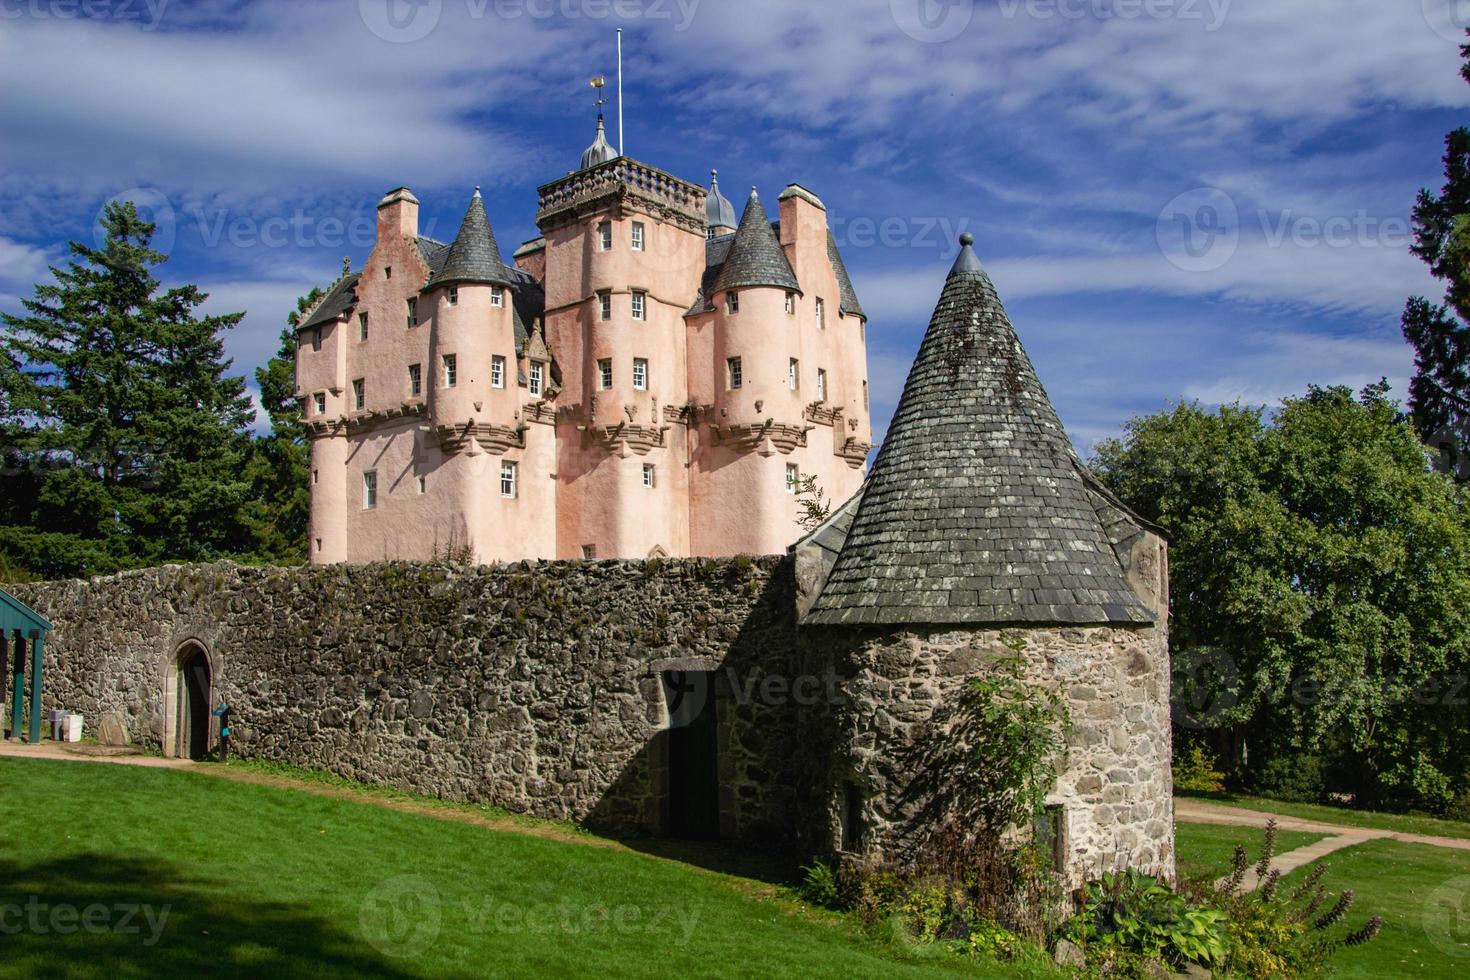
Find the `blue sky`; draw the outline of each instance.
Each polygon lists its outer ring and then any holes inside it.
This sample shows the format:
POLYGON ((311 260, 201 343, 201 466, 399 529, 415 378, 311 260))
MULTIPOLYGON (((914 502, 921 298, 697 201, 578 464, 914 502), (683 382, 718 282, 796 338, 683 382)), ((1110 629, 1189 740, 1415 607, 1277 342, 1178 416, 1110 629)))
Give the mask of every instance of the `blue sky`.
POLYGON ((91 239, 101 205, 120 194, 149 207, 171 258, 164 279, 197 282, 211 293, 211 311, 247 310, 228 343, 242 374, 269 356, 296 297, 370 251, 374 202, 389 188, 408 183, 423 202, 423 232, 451 238, 474 186, 481 184, 503 249, 534 236, 535 188, 574 166, 594 127, 589 76, 614 70, 614 28, 624 27, 627 154, 703 184, 713 166, 737 207, 752 184, 769 200, 795 180, 824 198, 869 320, 870 366, 876 427, 886 424, 962 231, 968 230, 1074 440, 1084 452, 1128 419, 1178 400, 1272 402, 1311 383, 1360 385, 1385 375, 1402 394, 1413 363, 1397 323, 1406 296, 1439 293, 1409 252, 1409 211, 1418 188, 1439 186, 1443 134, 1466 120, 1470 89, 1457 77, 1465 0, 852 0, 798 5, 787 0, 219 0, 0 0, 0 309, 14 310, 73 238, 91 239))

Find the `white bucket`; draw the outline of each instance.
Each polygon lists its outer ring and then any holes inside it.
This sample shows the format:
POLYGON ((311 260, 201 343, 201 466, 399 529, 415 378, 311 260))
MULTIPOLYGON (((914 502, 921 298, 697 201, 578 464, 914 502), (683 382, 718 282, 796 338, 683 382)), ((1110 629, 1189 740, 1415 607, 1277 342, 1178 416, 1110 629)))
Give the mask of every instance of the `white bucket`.
POLYGON ((62 740, 69 742, 80 742, 82 738, 83 726, 83 715, 76 713, 63 714, 62 723, 62 740))

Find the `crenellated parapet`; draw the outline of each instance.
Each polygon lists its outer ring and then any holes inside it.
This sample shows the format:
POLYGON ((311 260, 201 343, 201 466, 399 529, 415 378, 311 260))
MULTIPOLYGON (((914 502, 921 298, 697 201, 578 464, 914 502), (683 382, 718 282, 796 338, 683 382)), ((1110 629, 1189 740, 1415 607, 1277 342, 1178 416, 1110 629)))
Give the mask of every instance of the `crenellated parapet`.
POLYGON ((543 232, 577 223, 615 202, 703 235, 706 227, 706 192, 704 188, 682 180, 666 172, 625 157, 621 157, 585 170, 580 170, 540 187, 537 223, 543 232))

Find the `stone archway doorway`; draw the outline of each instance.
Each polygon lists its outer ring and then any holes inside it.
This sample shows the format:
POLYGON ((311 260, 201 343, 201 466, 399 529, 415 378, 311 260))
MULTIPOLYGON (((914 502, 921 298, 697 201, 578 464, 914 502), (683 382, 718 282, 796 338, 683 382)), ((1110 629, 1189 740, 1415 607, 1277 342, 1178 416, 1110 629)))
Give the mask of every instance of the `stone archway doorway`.
POLYGON ((174 757, 198 760, 206 758, 210 750, 211 734, 212 670, 208 654, 199 643, 191 641, 179 649, 170 678, 167 717, 171 724, 165 738, 165 747, 174 757))

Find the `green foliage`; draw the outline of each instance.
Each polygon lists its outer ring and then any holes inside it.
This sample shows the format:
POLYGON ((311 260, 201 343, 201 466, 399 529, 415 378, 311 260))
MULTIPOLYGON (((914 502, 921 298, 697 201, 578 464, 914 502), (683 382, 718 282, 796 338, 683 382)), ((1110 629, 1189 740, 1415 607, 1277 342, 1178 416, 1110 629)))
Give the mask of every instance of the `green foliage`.
POLYGON ((1224 925, 1226 915, 1216 909, 1197 904, 1158 879, 1132 869, 1109 873, 1085 886, 1079 913, 1065 925, 1062 935, 1083 947, 1091 963, 1113 963, 1135 970, 1142 961, 1160 960, 1176 968, 1190 962, 1210 966, 1222 963, 1227 953, 1224 925))
POLYGON ((962 812, 970 815, 995 836, 1026 822, 1042 810, 1045 798, 1056 782, 1058 762, 1065 750, 1070 720, 1065 702, 1057 691, 1027 682, 1022 675, 1022 660, 1009 658, 996 662, 994 669, 970 681, 963 692, 955 730, 956 739, 970 748, 953 792, 962 812))
POLYGON ((0 542, 13 562, 45 576, 89 574, 169 560, 204 560, 248 550, 252 540, 239 512, 251 489, 242 474, 249 451, 247 428, 254 417, 242 378, 229 376, 221 335, 244 315, 198 316, 207 296, 191 284, 162 291, 151 270, 167 258, 150 247, 154 226, 141 220, 132 204, 109 204, 101 218, 107 237, 101 249, 71 242, 72 261, 66 269, 53 269, 54 283, 37 285, 34 298, 23 301, 25 316, 0 315, 0 396, 7 432, 6 464, 15 475, 0 483, 0 542))
POLYGON ((1216 729, 1227 773, 1241 778, 1241 746, 1270 747, 1272 754, 1317 753, 1336 780, 1326 790, 1353 794, 1360 803, 1440 810, 1470 785, 1470 705, 1451 696, 1456 678, 1470 673, 1470 501, 1453 480, 1430 469, 1413 427, 1379 384, 1354 397, 1347 388, 1313 388, 1302 398, 1287 399, 1269 418, 1259 410, 1229 405, 1211 414, 1192 404, 1130 422, 1125 438, 1099 445, 1095 465, 1101 479, 1141 516, 1162 526, 1171 541, 1171 637, 1176 693, 1208 692, 1175 722, 1216 729))
POLYGON ((838 908, 840 903, 837 875, 830 866, 821 861, 801 869, 804 876, 803 882, 799 889, 799 893, 804 900, 815 905, 828 908, 838 908))
POLYGON ((1173 760, 1173 782, 1176 792, 1216 793, 1224 789, 1224 775, 1216 769, 1217 759, 1203 745, 1196 743, 1184 752, 1176 754, 1173 760))
POLYGON ((1293 802, 1313 803, 1320 802, 1325 796, 1325 781, 1321 756, 1305 752, 1270 754, 1248 773, 1251 788, 1256 792, 1274 799, 1293 802))
POLYGON ((831 502, 825 499, 825 491, 819 486, 815 474, 806 474, 799 478, 795 493, 800 513, 797 520, 798 525, 805 531, 812 531, 819 527, 831 514, 831 502))

